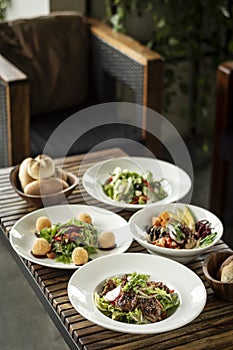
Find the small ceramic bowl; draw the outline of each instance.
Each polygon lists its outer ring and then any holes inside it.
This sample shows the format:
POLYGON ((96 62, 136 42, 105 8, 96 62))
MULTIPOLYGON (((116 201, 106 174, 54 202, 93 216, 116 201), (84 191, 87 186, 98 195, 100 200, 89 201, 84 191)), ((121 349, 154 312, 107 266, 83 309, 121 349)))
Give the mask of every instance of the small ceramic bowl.
POLYGON ((220 298, 233 302, 233 283, 227 283, 221 282, 219 274, 219 270, 221 265, 229 256, 233 255, 233 252, 227 251, 223 251, 219 252, 214 252, 208 255, 205 260, 203 266, 203 271, 206 279, 212 289, 220 298))
POLYGON ((18 175, 19 169, 19 165, 12 169, 12 170, 10 174, 10 181, 12 186, 17 194, 28 203, 36 208, 40 208, 46 206, 54 205, 58 204, 62 202, 71 195, 71 194, 77 185, 79 181, 78 177, 71 173, 67 173, 68 177, 67 181, 69 185, 69 187, 62 191, 58 192, 48 195, 44 196, 34 195, 25 194, 22 189, 20 183, 18 175))

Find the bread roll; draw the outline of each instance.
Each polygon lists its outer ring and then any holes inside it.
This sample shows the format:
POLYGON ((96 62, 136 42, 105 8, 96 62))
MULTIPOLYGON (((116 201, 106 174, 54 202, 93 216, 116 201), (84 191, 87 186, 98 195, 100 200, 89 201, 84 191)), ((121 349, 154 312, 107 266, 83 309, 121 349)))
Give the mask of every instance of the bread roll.
POLYGON ((56 193, 61 191, 69 187, 67 183, 67 182, 64 181, 58 178, 53 177, 51 178, 39 180, 35 180, 27 185, 24 189, 25 194, 34 195, 42 195, 42 196, 56 193))
POLYGON ((60 178, 65 181, 67 182, 68 176, 67 172, 60 168, 55 168, 54 177, 56 177, 60 178))
POLYGON ((18 175, 22 190, 24 191, 24 189, 26 185, 34 180, 28 173, 28 167, 29 161, 30 163, 32 159, 33 158, 29 157, 25 159, 24 159, 20 165, 19 168, 19 173, 18 175))
POLYGON ((233 255, 231 256, 229 256, 223 263, 220 268, 221 282, 233 283, 233 255))
POLYGON ((31 159, 29 163, 28 164, 28 173, 33 179, 38 180, 48 178, 54 175, 55 169, 55 164, 52 158, 46 155, 43 154, 39 155, 34 159, 31 159))

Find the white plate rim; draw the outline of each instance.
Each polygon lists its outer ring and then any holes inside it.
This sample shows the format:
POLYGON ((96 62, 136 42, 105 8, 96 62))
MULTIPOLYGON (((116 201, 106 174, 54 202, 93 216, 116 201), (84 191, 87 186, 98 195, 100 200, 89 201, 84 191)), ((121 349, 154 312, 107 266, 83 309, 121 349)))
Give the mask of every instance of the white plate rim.
MULTIPOLYGON (((190 190, 192 186, 192 182, 190 177, 184 170, 177 166, 173 164, 163 160, 153 158, 145 157, 136 157, 118 157, 107 160, 102 161, 93 165, 84 172, 82 179, 82 183, 85 190, 89 195, 99 201, 112 206, 122 208, 133 210, 138 210, 150 205, 163 204, 174 202, 180 200, 187 195, 190 190), (93 191, 91 187, 88 184, 87 178, 91 172, 97 173, 100 168, 106 164, 111 162, 122 161, 131 161, 140 162, 149 161, 157 163, 161 168, 166 166, 175 169, 179 172, 179 176, 181 176, 181 182, 187 184, 186 189, 183 185, 180 193, 176 195, 172 194, 160 201, 154 203, 142 204, 128 204, 124 202, 119 202, 113 200, 103 193, 103 196, 99 196, 97 191, 93 191)), ((175 192, 175 186, 171 186, 173 187, 172 191, 175 192)), ((171 178, 169 182, 171 182, 171 178)))
MULTIPOLYGON (((119 220, 120 225, 119 230, 126 232, 126 240, 123 245, 116 248, 112 250, 99 252, 100 256, 117 254, 125 252, 130 246, 132 244, 133 238, 132 234, 129 228, 128 222, 122 217, 116 213, 106 209, 95 206, 91 206, 80 204, 66 204, 62 205, 56 205, 43 208, 35 210, 25 215, 16 222, 13 226, 10 231, 9 238, 11 245, 18 255, 27 260, 42 266, 55 268, 60 269, 78 269, 81 267, 72 263, 68 264, 57 262, 52 259, 46 258, 37 258, 32 255, 28 251, 24 253, 20 250, 15 242, 15 238, 19 233, 17 227, 26 221, 30 220, 34 217, 35 219, 40 216, 46 215, 47 212, 50 213, 57 210, 62 211, 68 210, 67 212, 78 210, 80 212, 96 211, 102 214, 110 215, 116 219, 114 220, 119 220)), ((33 232, 28 233, 33 235, 33 232)), ((95 257, 94 260, 98 258, 99 257, 95 257)))
MULTIPOLYGON (((94 264, 98 263, 98 265, 110 264, 110 261, 113 256, 103 257, 88 264, 89 266, 85 265, 74 273, 71 277, 68 284, 68 296, 71 303, 76 310, 83 316, 90 321, 98 325, 111 330, 127 333, 142 334, 152 334, 165 332, 179 328, 193 321, 202 311, 205 306, 207 298, 207 293, 204 284, 198 275, 184 265, 164 257, 141 253, 123 253, 124 257, 118 255, 118 260, 123 258, 127 261, 128 258, 132 258, 140 262, 142 258, 155 263, 158 262, 174 267, 180 271, 185 272, 185 276, 190 278, 195 286, 192 290, 190 285, 186 285, 182 281, 183 289, 176 290, 180 297, 181 303, 176 312, 168 318, 162 321, 153 324, 145 325, 132 325, 112 320, 102 314, 94 304, 93 297, 91 302, 91 295, 95 289, 87 284, 85 289, 79 288, 77 293, 81 292, 80 296, 86 298, 86 302, 90 307, 90 312, 86 312, 82 302, 77 302, 76 297, 74 294, 76 292, 75 288, 77 288, 77 279, 80 283, 80 274, 85 273, 87 276, 94 264), (190 308, 191 303, 187 301, 187 296, 191 292, 193 300, 192 307, 190 308), (182 310, 186 312, 188 308, 192 311, 189 315, 182 316, 182 310), (195 300, 199 294, 200 300, 195 300)), ((116 269, 112 275, 105 275, 104 279, 117 274, 126 273, 126 270, 115 273, 116 269)), ((103 281, 96 281, 96 285, 103 281)), ((143 273, 149 273, 148 271, 143 273)))

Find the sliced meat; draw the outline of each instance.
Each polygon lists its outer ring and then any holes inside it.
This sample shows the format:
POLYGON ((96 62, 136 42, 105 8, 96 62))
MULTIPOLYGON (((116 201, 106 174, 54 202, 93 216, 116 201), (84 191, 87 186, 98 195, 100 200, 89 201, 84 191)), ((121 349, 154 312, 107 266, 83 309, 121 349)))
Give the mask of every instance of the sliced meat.
POLYGON ((129 292, 124 292, 116 301, 116 306, 120 308, 121 308, 122 311, 127 312, 131 311, 135 309, 137 305, 137 297, 135 293, 129 292))
POLYGON ((144 317, 153 323, 161 320, 162 318, 162 307, 160 303, 155 299, 157 298, 145 299, 144 298, 140 300, 140 304, 138 306, 142 311, 143 317, 144 317))

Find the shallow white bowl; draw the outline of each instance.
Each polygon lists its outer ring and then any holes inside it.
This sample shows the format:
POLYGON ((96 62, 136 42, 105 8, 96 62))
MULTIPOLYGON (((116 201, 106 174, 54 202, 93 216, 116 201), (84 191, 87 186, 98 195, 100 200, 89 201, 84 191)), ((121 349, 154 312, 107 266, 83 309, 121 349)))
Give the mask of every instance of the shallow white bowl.
POLYGON ((158 216, 161 212, 166 210, 176 212, 177 208, 184 210, 186 204, 182 203, 170 203, 172 204, 156 205, 157 206, 152 205, 148 206, 132 215, 129 221, 129 226, 135 240, 140 244, 147 249, 149 253, 161 255, 185 264, 190 262, 194 260, 200 256, 200 255, 208 250, 219 241, 222 236, 223 232, 223 226, 221 222, 218 217, 209 211, 203 208, 191 205, 188 206, 192 213, 196 222, 200 220, 207 220, 211 223, 211 227, 214 228, 217 234, 213 242, 209 245, 207 247, 191 249, 177 249, 165 248, 153 245, 147 241, 146 236, 146 225, 151 225, 151 218, 154 216, 158 216))
POLYGON ((119 255, 103 257, 92 261, 79 269, 70 278, 68 286, 68 296, 71 303, 76 310, 87 319, 101 326, 115 331, 139 334, 149 334, 160 333, 176 329, 187 324, 196 318, 202 311, 206 302, 206 290, 204 285, 200 278, 190 269, 174 261, 161 257, 138 253, 125 253, 119 255), (180 304, 175 312, 169 317, 159 322, 141 325, 129 324, 113 320, 103 314, 96 306, 94 302, 94 294, 99 287, 107 278, 133 272, 149 274, 152 281, 160 281, 179 294, 180 304))
POLYGON ((153 203, 154 205, 158 205, 167 203, 171 203, 182 199, 190 192, 192 185, 191 179, 185 171, 177 166, 171 163, 153 158, 139 157, 119 157, 100 162, 94 165, 85 172, 82 179, 85 190, 94 198, 102 202, 112 206, 131 210, 137 210, 146 207, 151 204, 130 204, 123 201, 117 201, 113 200, 104 193, 102 186, 109 177, 110 175, 117 166, 123 169, 127 169, 142 174, 149 170, 151 171, 155 180, 165 179, 163 186, 169 195, 158 202, 153 203))

